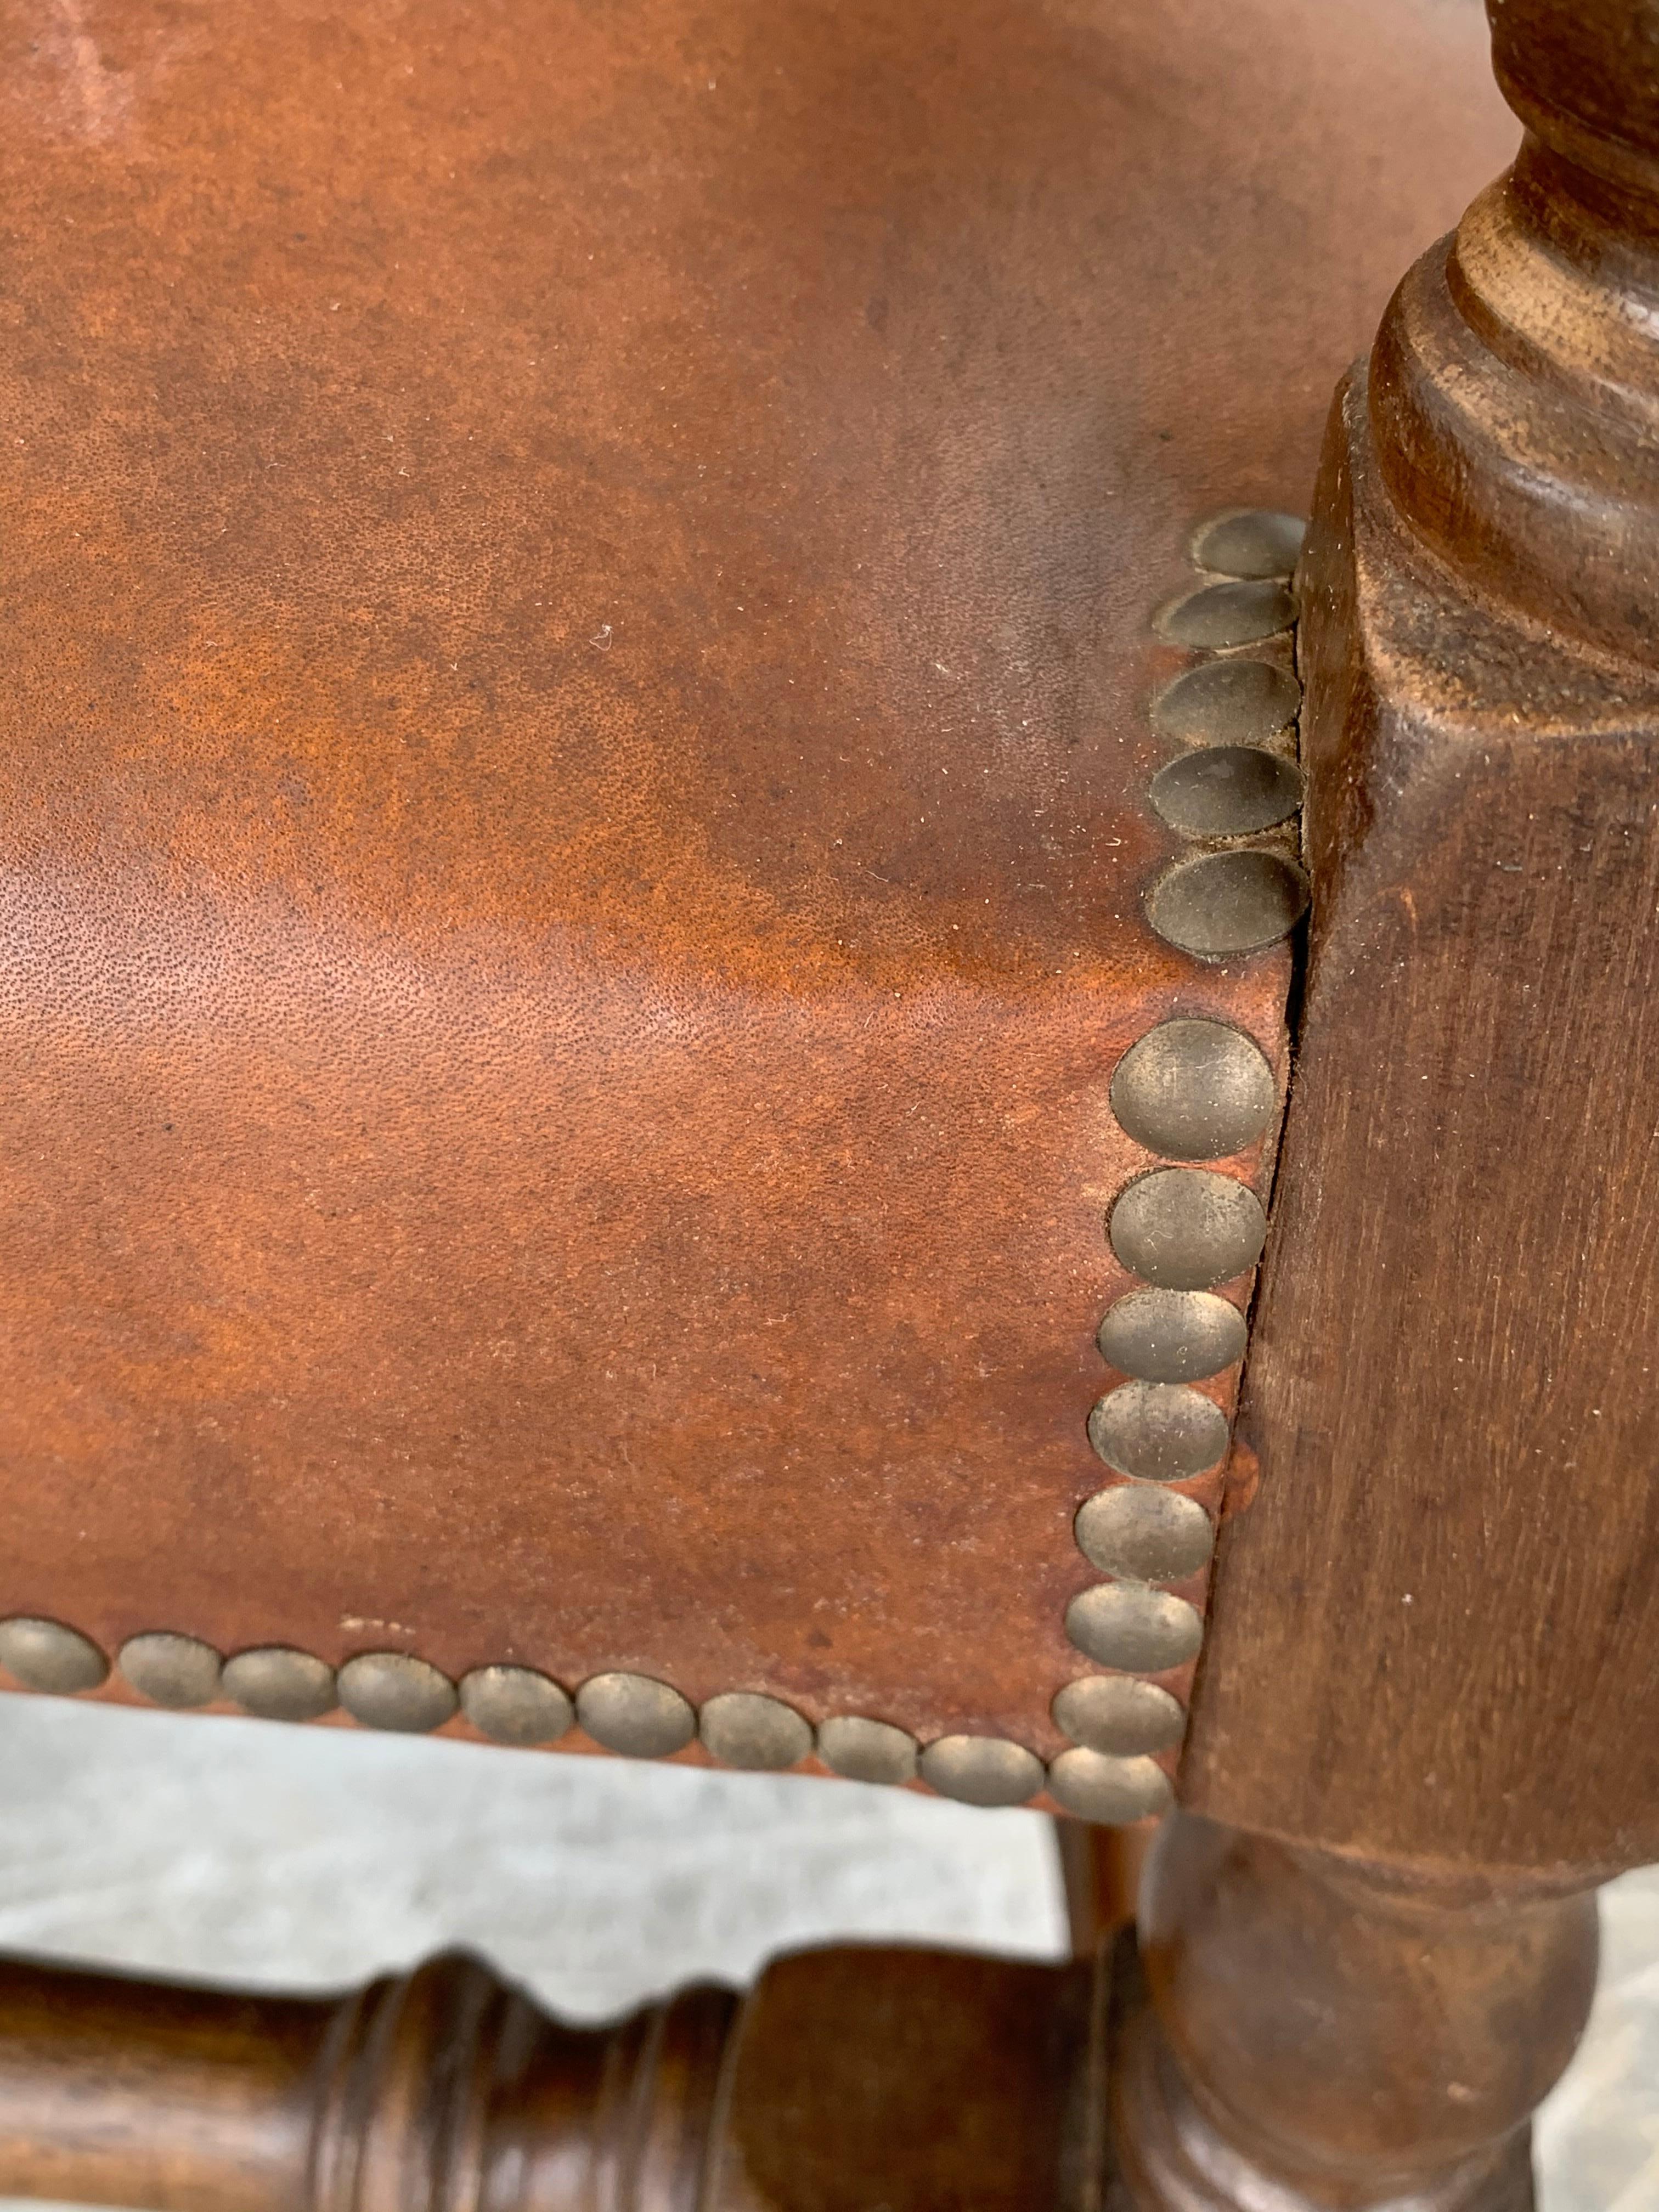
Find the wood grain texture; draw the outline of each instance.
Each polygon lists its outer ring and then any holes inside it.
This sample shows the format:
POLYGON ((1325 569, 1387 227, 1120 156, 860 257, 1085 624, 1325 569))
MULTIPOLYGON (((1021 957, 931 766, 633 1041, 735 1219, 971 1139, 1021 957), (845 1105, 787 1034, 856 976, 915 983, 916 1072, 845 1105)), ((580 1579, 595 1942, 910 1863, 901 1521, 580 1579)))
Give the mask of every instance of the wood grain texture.
POLYGON ((601 2030, 563 2028, 476 1960, 452 1955, 337 1997, 301 1999, 204 1990, 0 1961, 0 2191, 159 2212, 861 2212, 873 2202, 922 2212, 944 2202, 969 2212, 1088 2212, 1100 2194, 1097 1968, 1055 1968, 913 1950, 848 1948, 802 1954, 774 1963, 749 1996, 696 1986, 601 2030))
POLYGON ((295 1998, 194 1989, 0 1961, 0 2185, 9 2194, 150 2208, 158 2212, 458 2212, 484 2201, 550 2211, 580 2203, 693 2212, 720 2062, 738 2000, 727 1991, 696 1987, 599 2033, 562 2029, 477 1960, 452 1954, 336 1998, 295 1998))
POLYGON ((297 1997, 189 1988, 0 1960, 0 2194, 179 2212, 1100 2212, 1112 2172, 1138 2212, 1358 2212, 1415 2188, 1421 2212, 1518 2212, 1525 2202, 1527 2116, 1571 2051, 1594 1985, 1596 1917, 1589 1898, 1484 1881, 1432 1881, 1248 1838, 1183 1814, 1161 1830, 1141 1891, 1141 1944, 1152 2008, 1109 1945, 1068 1967, 884 1946, 816 1949, 774 1960, 748 1996, 696 1985, 600 2029, 564 2027, 476 1959, 452 1954, 337 1996, 297 1997), (1309 2017, 1322 2023, 1318 2064, 1309 2063, 1309 2017))
POLYGON ((1133 1922, 1141 1873, 1155 1829, 1148 1822, 1125 1828, 1100 1826, 1064 1817, 1054 1821, 1054 1833, 1063 1885, 1073 1956, 1080 1959, 1091 1958, 1125 1926, 1133 1922))
POLYGON ((1176 1814, 1154 1844, 1140 1893, 1139 1967, 1120 1970, 1108 2049, 1113 2212, 1532 2212, 1529 2116, 1566 2065, 1584 2024, 1595 1984, 1598 1930, 1593 1895, 1468 1878, 1437 1881, 1245 1835, 1176 1814))
POLYGON ((746 2004, 727 2076, 704 2203, 706 2212, 936 2212, 939 2205, 972 2207, 978 2212, 1091 2212, 1099 2203, 1103 2143, 1100 2094, 1104 1960, 1059 1969, 913 1950, 844 1948, 775 1961, 746 2004))
POLYGON ((1411 274, 1333 419, 1303 586, 1308 854, 1316 890, 1300 1042, 1250 1365, 1245 1422, 1263 1465, 1260 1499, 1225 1540, 1207 1672, 1183 1781, 1189 1804, 1245 1825, 1371 1852, 1522 1867, 1623 1868, 1659 1856, 1659 1735, 1650 1723, 1659 1608, 1659 638, 1644 544, 1659 501, 1659 337, 1644 304, 1659 295, 1659 131, 1645 63, 1659 47, 1659 12, 1644 0, 1493 5, 1504 76, 1532 131, 1513 173, 1411 274))

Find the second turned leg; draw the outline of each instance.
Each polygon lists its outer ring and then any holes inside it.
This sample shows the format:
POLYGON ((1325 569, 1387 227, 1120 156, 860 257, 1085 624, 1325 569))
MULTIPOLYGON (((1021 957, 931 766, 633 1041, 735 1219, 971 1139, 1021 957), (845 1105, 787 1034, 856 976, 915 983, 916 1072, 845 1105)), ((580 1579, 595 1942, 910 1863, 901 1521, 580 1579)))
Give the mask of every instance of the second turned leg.
POLYGON ((1143 1826, 1124 1829, 1093 1825, 1071 1818, 1056 1818, 1053 1824, 1066 1900, 1073 1957, 1088 1960, 1135 1917, 1137 1896, 1150 1838, 1143 1826))
POLYGON ((1573 2054, 1594 1993, 1598 1945, 1594 1892, 1379 1868, 1244 1834, 1189 1815, 1174 1815, 1154 1845, 1141 1892, 1139 1939, 1144 1984, 1120 2006, 1110 2081, 1118 2212, 1512 2212, 1532 2207, 1529 2117, 1573 2054))

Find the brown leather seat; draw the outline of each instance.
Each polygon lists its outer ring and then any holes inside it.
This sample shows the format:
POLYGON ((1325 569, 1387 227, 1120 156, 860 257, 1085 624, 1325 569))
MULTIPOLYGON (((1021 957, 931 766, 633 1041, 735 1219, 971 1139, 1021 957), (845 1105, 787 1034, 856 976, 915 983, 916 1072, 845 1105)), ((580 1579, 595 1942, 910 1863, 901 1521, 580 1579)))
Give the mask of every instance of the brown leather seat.
MULTIPOLYGON (((1154 611, 1196 585, 1190 533, 1212 510, 1304 507, 1333 383, 1368 339, 1394 277, 1506 157, 1515 131, 1487 81, 1480 11, 1465 0, 1049 4, 560 7, 92 5, 46 35, 19 0, 5 27, 4 690, 5 1084, 0 1090, 6 1611, 71 1627, 110 1657, 141 1633, 199 1642, 140 1647, 126 1671, 164 1698, 226 1700, 213 1662, 254 1648, 413 1655, 449 1681, 506 1662, 577 1686, 623 1669, 683 1694, 763 1693, 802 1716, 1000 1741, 933 1776, 965 1795, 1027 1794, 1065 1743, 1050 1701, 1093 1662, 1066 1635, 1067 1603, 1097 1579, 1071 1529, 1079 1503, 1115 1480, 1088 1445, 1102 1315, 1138 1282, 1108 1246, 1107 1208, 1171 1148, 1135 1142, 1109 1096, 1125 1050, 1172 1017, 1242 1031, 1282 1076, 1285 945, 1206 960, 1152 931, 1144 899, 1194 851, 1148 801, 1151 776, 1182 749, 1147 702, 1201 654, 1154 631, 1154 611)), ((364 1717, 441 1722, 447 1686, 397 1667, 357 1674, 364 1717)), ((773 1760, 808 1746, 769 1708, 729 1709, 728 1755, 773 1760)), ((1259 1182, 1266 1118, 1204 1170, 1259 1182)), ((26 1680, 73 1677, 39 1640, 9 1647, 26 1680)), ((1176 1487, 1218 1509, 1222 1463, 1176 1487)), ((1192 1386, 1225 1413, 1237 1368, 1192 1386)), ((1184 1696, 1192 1660, 1141 1671, 1184 1696)))

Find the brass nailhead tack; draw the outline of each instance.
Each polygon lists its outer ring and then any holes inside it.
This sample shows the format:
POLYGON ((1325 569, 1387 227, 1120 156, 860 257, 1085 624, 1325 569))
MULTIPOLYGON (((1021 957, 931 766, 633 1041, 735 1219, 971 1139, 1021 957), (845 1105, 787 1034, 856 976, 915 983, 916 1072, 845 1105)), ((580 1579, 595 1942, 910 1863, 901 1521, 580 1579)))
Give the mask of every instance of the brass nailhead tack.
POLYGON ((696 1734, 696 1717, 690 1703, 665 1682, 637 1674, 618 1671, 592 1676, 578 1688, 576 1717, 584 1731, 604 1747, 625 1756, 641 1758, 667 1757, 686 1747, 696 1734))
MULTIPOLYGON (((1130 1379, 1093 1407, 1087 1431, 1100 1458, 1131 1480, 1089 1498, 1075 1516, 1076 1541, 1092 1565, 1118 1578, 1078 1594, 1066 1608, 1066 1635, 1095 1663, 1120 1673, 1065 1684, 1052 1702, 1054 1721, 1077 1745, 1050 1764, 1048 1786, 1066 1811, 1093 1821, 1122 1825, 1163 1814, 1173 1801, 1170 1779, 1148 1753, 1179 1744, 1186 1721, 1180 1702, 1139 1676, 1185 1664, 1202 1648, 1203 1620, 1197 1608, 1152 1585, 1185 1580, 1207 1569, 1215 1541, 1210 1516, 1195 1500, 1150 1486, 1198 1476, 1225 1455, 1231 1426, 1223 1410, 1188 1385, 1238 1363, 1247 1346, 1243 1316, 1212 1289, 1254 1267, 1265 1242, 1266 1218, 1254 1193, 1231 1177, 1179 1167, 1142 1176, 1120 1194, 1109 1214, 1108 1237, 1119 1261, 1152 1287, 1119 1298, 1099 1325, 1101 1356, 1130 1379)), ((1290 820, 1302 800, 1300 769, 1267 744, 1287 733, 1301 702, 1295 678, 1269 659, 1241 657, 1186 671, 1153 701, 1150 718, 1160 733, 1194 748, 1158 771, 1149 793, 1155 810, 1182 837, 1218 841, 1256 836, 1290 820)), ((1249 1037, 1224 1024, 1194 1019, 1164 1022, 1131 1048, 1114 1071, 1110 1097, 1120 1126, 1145 1149, 1180 1162, 1222 1159, 1255 1142, 1270 1124, 1278 1102, 1270 1065, 1249 1037)), ((1204 586, 1160 608, 1154 625, 1167 640, 1222 653, 1291 628, 1297 605, 1287 586, 1306 534, 1300 519, 1274 511, 1229 509, 1199 526, 1190 546, 1196 564, 1238 580, 1204 586)), ((1310 891, 1302 871, 1275 852, 1256 848, 1208 854, 1170 867, 1146 896, 1149 921, 1165 941, 1200 959, 1223 960, 1279 942, 1305 912, 1310 891)))
POLYGON ((437 1729, 453 1717, 458 1706, 455 1688, 447 1677, 427 1662, 401 1651, 362 1654, 346 1662, 337 1672, 337 1692, 340 1705, 363 1726, 395 1732, 420 1733, 437 1729))
POLYGON ((1154 626, 1170 642, 1197 649, 1222 650, 1264 640, 1291 628, 1297 613, 1294 598, 1284 584, 1269 580, 1212 583, 1184 595, 1158 610, 1154 626))
POLYGON ((574 1716, 574 1705, 563 1688, 539 1671, 507 1664, 491 1664, 471 1670, 460 1680, 459 1698, 463 1715, 480 1732, 499 1744, 528 1747, 556 1741, 571 1727, 574 1716))
POLYGON ((1229 1440, 1228 1419, 1212 1401, 1188 1387, 1135 1381, 1123 1384, 1098 1401, 1089 1415, 1087 1435, 1100 1459, 1118 1473, 1154 1484, 1186 1480, 1205 1473, 1224 1457, 1229 1440))
POLYGON ((1213 1159, 1239 1152, 1261 1135, 1274 1114, 1278 1098, 1272 1070, 1258 1046, 1244 1033, 1227 1024, 1199 1018, 1164 1021, 1139 1039, 1120 1059, 1111 1079, 1109 1097, 1115 1116, 1128 1135, 1148 1150, 1182 1162, 1213 1159))
POLYGON ((154 1631, 136 1635, 122 1644, 118 1657, 118 1668, 129 1684, 152 1702, 173 1710, 187 1710, 209 1704, 219 1692, 222 1664, 217 1652, 201 1640, 177 1633, 154 1631))
POLYGON ((1130 1184, 1115 1202, 1109 1220, 1109 1237, 1113 1251, 1124 1267, 1158 1288, 1186 1291, 1207 1290, 1246 1273, 1259 1259, 1266 1235, 1266 1216, 1253 1192, 1234 1179, 1198 1168, 1157 1170, 1130 1184))
POLYGON ((1208 1514, 1195 1499, 1175 1492, 1127 1484, 1096 1493, 1080 1507, 1073 1525, 1079 1548, 1100 1572, 1127 1579, 1152 1583, 1183 1581, 1207 1565, 1213 1551, 1214 1530, 1208 1514))
POLYGON ((1152 725, 1162 735, 1184 744, 1205 746, 1226 744, 1261 744, 1283 734, 1297 718, 1302 695, 1299 684, 1289 672, 1265 661, 1249 659, 1233 659, 1205 663, 1185 671, 1154 698, 1150 711, 1152 725))
POLYGON ((70 1694, 97 1688, 107 1678, 108 1664, 96 1645, 78 1632, 51 1620, 19 1615, 0 1622, 0 1662, 25 1688, 46 1693, 70 1694))
POLYGON ((1191 752, 1167 764, 1153 778, 1148 792, 1152 805, 1164 821, 1182 836, 1195 839, 1224 839, 1261 833, 1290 819, 1303 802, 1303 779, 1298 767, 1286 758, 1255 746, 1225 744, 1191 752))
POLYGON ((1101 1825, 1126 1825, 1166 1812, 1173 1801, 1173 1791, 1164 1771, 1148 1757, 1110 1757, 1086 1748, 1075 1748, 1060 1754, 1049 1769, 1049 1788, 1056 1801, 1072 1814, 1101 1825))
POLYGON ((819 1756, 835 1772, 853 1780, 872 1784, 901 1784, 912 1779, 917 1771, 917 1746, 914 1737, 894 1725, 860 1717, 837 1717, 821 1723, 817 1734, 819 1756))
POLYGON ((1288 578, 1294 570, 1306 538, 1307 526, 1304 519, 1279 510, 1225 510, 1199 526, 1191 542, 1190 556, 1198 567, 1237 579, 1288 578))
POLYGON ((223 1692, 246 1712, 257 1717, 289 1722, 301 1722, 317 1718, 335 1708, 337 1702, 334 1670, 323 1661, 307 1652, 284 1646, 257 1647, 237 1654, 225 1663, 222 1682, 223 1692))
POLYGON ((921 1777, 941 1796, 978 1807, 1005 1807, 1024 1803, 1043 1786, 1043 1764, 1030 1751, 1009 1740, 972 1735, 952 1735, 936 1740, 922 1751, 920 1760, 921 1777))
POLYGON ((1218 961, 1263 949, 1287 935, 1304 914, 1310 899, 1309 882, 1299 868, 1277 854, 1254 849, 1206 854, 1174 866, 1152 886, 1146 902, 1152 927, 1170 944, 1200 958, 1218 961))
POLYGON ((1195 1656, 1202 1642, 1202 1620, 1195 1608, 1183 1601, 1137 1583, 1098 1584, 1074 1597, 1066 1609, 1065 1626, 1070 1641, 1096 1663, 1127 1673, 1158 1673, 1179 1666, 1195 1656))
POLYGON ((1180 1702, 1160 1686, 1130 1675, 1086 1677, 1064 1686, 1053 1700, 1052 1714, 1057 1726, 1078 1744, 1098 1753, 1116 1757, 1137 1756, 1173 1748, 1182 1741, 1187 1715, 1180 1702))
POLYGON ((1164 1382, 1187 1382, 1211 1377, 1242 1360, 1248 1343, 1244 1316, 1230 1301, 1209 1292, 1146 1289, 1130 1292, 1115 1303, 1103 1318, 1096 1341, 1106 1364, 1136 1379, 1164 1382))
POLYGON ((778 1771, 788 1768, 809 1755, 814 1747, 811 1726, 793 1708, 777 1698, 758 1693, 732 1692, 712 1696, 702 1707, 699 1722, 702 1741, 711 1754, 724 1764, 738 1768, 761 1771, 778 1771))

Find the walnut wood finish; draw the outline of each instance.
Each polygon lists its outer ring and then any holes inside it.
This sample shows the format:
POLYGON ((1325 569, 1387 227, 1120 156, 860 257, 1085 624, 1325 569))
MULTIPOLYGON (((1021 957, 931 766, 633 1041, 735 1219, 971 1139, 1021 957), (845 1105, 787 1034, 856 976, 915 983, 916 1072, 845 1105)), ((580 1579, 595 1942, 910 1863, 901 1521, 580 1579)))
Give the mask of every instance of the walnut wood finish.
POLYGON ((878 2201, 897 2212, 933 2212, 942 2203, 983 2212, 1085 2212, 1099 2197, 1098 2023, 1095 1968, 1054 1969, 914 1951, 847 1950, 802 1954, 775 1963, 749 1997, 696 1987, 606 2030, 561 2027, 476 1960, 452 1956, 335 1999, 240 1996, 0 1963, 0 2192, 178 2212, 860 2212, 878 2201))
POLYGON ((1054 1826, 1073 1956, 1088 1959, 1134 1918, 1139 1887, 1153 1829, 1149 1822, 1126 1828, 1097 1826, 1080 1820, 1060 1819, 1054 1826))
POLYGON ((744 2009, 711 2157, 705 2212, 935 2212, 941 2204, 1005 2212, 1084 2212, 1099 2203, 1103 2135, 1099 2094, 1105 2016, 1105 1959, 1060 1969, 917 1951, 848 1948, 782 1959, 769 1969, 744 2009))
POLYGON ((1410 275, 1334 416, 1302 584, 1308 856, 1316 889, 1299 1052, 1249 1371, 1247 1425, 1263 1465, 1260 1498, 1224 1540, 1209 1662, 1182 1784, 1188 1805, 1248 1826, 1360 1850, 1500 1867, 1613 1869, 1659 1857, 1659 1734, 1644 1723, 1659 1638, 1659 1358, 1658 1159, 1652 1103, 1659 1085, 1659 672, 1652 541, 1659 504, 1659 9, 1648 0, 1507 0, 1492 9, 1501 82, 1528 127, 1516 167, 1410 275))
POLYGON ((1437 1879, 1245 1836, 1190 1815, 1173 1815, 1153 1845, 1140 1895, 1140 1977, 1122 1978, 1110 2045, 1111 2134, 1121 2212, 1510 2212, 1532 2206, 1528 2117, 1568 2063, 1587 2015, 1595 1981, 1597 1923, 1594 1896, 1469 1877, 1437 1879))
POLYGON ((451 1956, 336 1998, 240 1996, 0 1962, 0 2193, 182 2212, 1520 2212, 1530 2202, 1526 2120, 1572 2051, 1595 1984, 1595 1914, 1592 1898, 1471 1879, 1437 1881, 1280 1845, 1177 1814, 1158 1833, 1140 1893, 1142 1978, 1130 1936, 1068 1969, 896 1948, 828 1949, 775 1960, 748 1996, 696 1987, 601 2031, 562 2027, 474 1959, 451 1956))
POLYGON ((561 2028, 475 1960, 453 1955, 337 1998, 311 2000, 236 1995, 48 1970, 16 1961, 0 1964, 0 2169, 6 2191, 77 2202, 135 2205, 167 2212, 455 2212, 486 2205, 694 2212, 718 2073, 738 2001, 718 1988, 691 1989, 601 2033, 561 2028))

